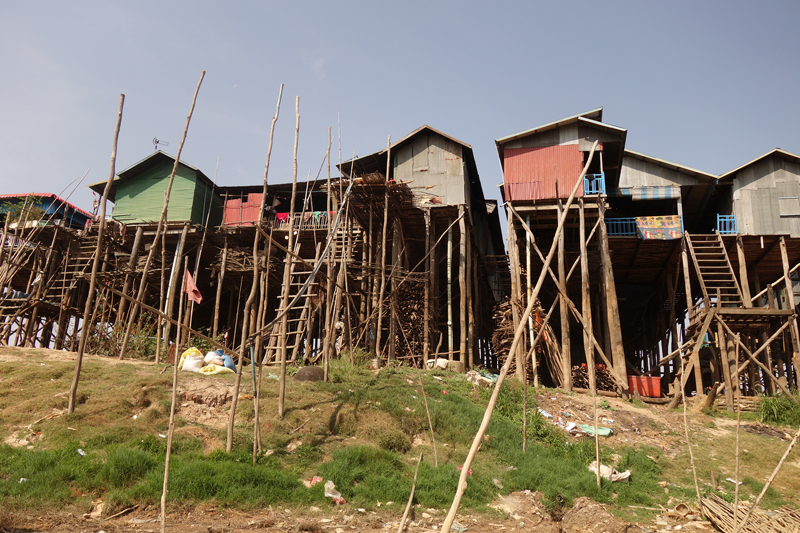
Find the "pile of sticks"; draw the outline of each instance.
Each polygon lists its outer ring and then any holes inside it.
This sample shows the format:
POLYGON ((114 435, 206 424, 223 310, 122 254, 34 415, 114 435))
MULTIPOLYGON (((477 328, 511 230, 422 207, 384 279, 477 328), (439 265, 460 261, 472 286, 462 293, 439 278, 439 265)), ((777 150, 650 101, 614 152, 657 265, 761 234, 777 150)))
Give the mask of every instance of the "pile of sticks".
POLYGON ((498 359, 500 366, 507 357, 514 337, 514 327, 511 303, 508 298, 494 306, 493 314, 494 330, 491 338, 492 350, 498 359))
MULTIPOLYGON (((761 510, 755 510, 746 523, 739 531, 743 533, 790 533, 800 530, 800 509, 794 509, 784 506, 767 514, 761 510)), ((709 498, 701 499, 703 513, 720 532, 731 533, 735 530, 734 521, 734 505, 725 501, 713 493, 709 498)), ((737 515, 739 523, 743 520, 749 508, 750 502, 742 502, 739 506, 737 515)))
MULTIPOLYGON (((617 389, 615 380, 611 372, 603 365, 596 365, 596 380, 597 390, 612 391, 616 391, 617 389)), ((588 367, 584 366, 572 366, 572 373, 573 386, 577 388, 590 389, 590 384, 588 372, 588 367)))
POLYGON ((422 364, 424 333, 426 325, 424 321, 424 313, 425 301, 421 296, 424 292, 424 279, 418 279, 408 278, 397 290, 397 316, 400 328, 396 344, 398 358, 411 358, 418 367, 422 364))
MULTIPOLYGON (((532 319, 534 336, 539 336, 540 330, 545 329, 535 349, 537 367, 540 374, 546 369, 553 385, 559 386, 562 382, 561 359, 560 348, 556 341, 555 334, 549 324, 543 324, 541 318, 546 314, 540 306, 536 306, 532 314, 532 319)), ((506 359, 512 343, 515 331, 511 304, 508 299, 494 306, 493 317, 495 327, 491 338, 493 352, 498 356, 498 364, 502 365, 506 359)), ((529 381, 534 381, 533 358, 529 357, 525 361, 527 374, 529 381)), ((526 335, 525 349, 526 353, 530 350, 530 336, 526 335)), ((509 372, 516 372, 516 361, 512 361, 509 372)), ((521 308, 518 314, 522 314, 521 308)))

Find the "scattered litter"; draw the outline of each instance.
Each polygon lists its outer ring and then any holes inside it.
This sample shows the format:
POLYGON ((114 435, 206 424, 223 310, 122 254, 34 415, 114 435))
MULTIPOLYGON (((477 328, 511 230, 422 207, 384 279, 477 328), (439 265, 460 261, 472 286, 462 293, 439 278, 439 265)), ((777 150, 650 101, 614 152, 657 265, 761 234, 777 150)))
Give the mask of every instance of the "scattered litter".
POLYGON ((310 488, 315 485, 323 481, 323 478, 320 476, 312 476, 314 477, 302 481, 304 485, 306 488, 310 488))
MULTIPOLYGON (((469 476, 470 475, 473 475, 473 470, 470 468, 468 471, 469 476)), ((458 470, 461 471, 463 470, 463 465, 462 465, 458 467, 458 470)))
POLYGON ((138 524, 155 523, 159 521, 159 519, 155 518, 144 519, 132 518, 127 522, 134 524, 138 524))
POLYGON ((23 478, 20 478, 18 483, 21 484, 28 481, 28 478, 21 477, 23 478))
POLYGON ((79 448, 76 450, 78 454, 82 456, 86 456, 88 454, 85 451, 79 448))
POLYGON ((448 394, 446 390, 442 390, 441 393, 444 395, 448 394))
POLYGON ((162 434, 158 434, 158 437, 162 438, 166 438, 166 435, 162 434))
POLYGON ((456 522, 454 522, 451 526, 451 530, 457 532, 462 533, 467 531, 467 527, 460 524, 456 522))
MULTIPOLYGON (((584 424, 578 424, 579 429, 588 435, 593 436, 595 433, 594 427, 590 425, 584 424)), ((610 428, 602 427, 598 427, 597 432, 599 436, 605 437, 610 436, 614 431, 610 428)))
POLYGON ((279 376, 276 375, 272 373, 268 373, 266 377, 268 379, 276 380, 280 380, 279 376))
POLYGON ((546 418, 551 419, 552 419, 555 417, 545 410, 541 408, 538 408, 538 412, 543 416, 546 418))
POLYGON ((500 489, 502 490, 503 489, 503 485, 497 478, 493 478, 492 480, 495 486, 500 489))
MULTIPOLYGON (((629 469, 624 472, 619 472, 613 468, 613 467, 601 464, 600 467, 600 476, 613 482, 626 482, 630 479, 631 472, 629 469)), ((597 473, 597 461, 593 461, 588 468, 590 472, 597 473)))
MULTIPOLYGON (((726 478, 726 481, 728 481, 734 484, 738 484, 737 483, 734 479, 730 478, 726 478)), ((739 481, 741 482, 738 482, 739 485, 742 485, 743 482, 739 481)))
POLYGON ((362 508, 358 508, 357 511, 357 512, 362 513, 366 513, 366 509, 362 508))
POLYGON ((571 432, 574 429, 576 428, 577 424, 574 422, 569 422, 565 425, 565 429, 567 432, 571 432))
POLYGON ((607 423, 614 423, 614 420, 603 417, 602 420, 607 423))
POLYGON ((341 496, 339 492, 335 490, 335 485, 332 480, 328 480, 324 486, 324 496, 327 497, 332 498, 332 501, 337 505, 341 505, 345 503, 345 500, 341 496))
POLYGON ((437 376, 431 376, 435 379, 439 381, 443 381, 443 379, 441 377, 437 376))
POLYGON ((415 383, 412 380, 408 379, 406 379, 407 383, 411 384, 412 385, 415 383))

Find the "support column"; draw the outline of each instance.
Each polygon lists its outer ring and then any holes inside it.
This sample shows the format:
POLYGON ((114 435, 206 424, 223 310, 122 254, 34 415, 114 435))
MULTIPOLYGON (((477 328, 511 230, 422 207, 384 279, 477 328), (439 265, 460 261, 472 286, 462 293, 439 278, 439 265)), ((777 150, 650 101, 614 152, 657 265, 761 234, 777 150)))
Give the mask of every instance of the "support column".
MULTIPOLYGON (((569 313, 568 304, 562 296, 559 302, 560 319, 561 327, 561 340, 562 370, 563 378, 562 387, 567 391, 572 391, 572 368, 570 336, 569 313)), ((557 251, 558 257, 558 267, 559 290, 562 295, 566 295, 565 242, 564 231, 561 231, 558 237, 557 251)), ((557 206, 559 221, 563 215, 563 207, 562 202, 559 198, 557 206)))
POLYGON ((423 368, 427 368, 427 364, 430 354, 430 298, 432 287, 432 275, 431 226, 431 214, 430 209, 423 209, 425 224, 425 250, 427 257, 425 267, 428 274, 428 278, 424 284, 424 304, 423 327, 423 368))
POLYGON ((624 399, 628 399, 627 374, 626 363, 622 338, 620 319, 615 283, 608 245, 608 237, 604 219, 605 206, 603 199, 599 198, 598 204, 599 228, 599 239, 604 285, 606 296, 607 311, 613 367, 613 371, 622 385, 621 395, 624 399))
POLYGON ((739 270, 740 286, 742 293, 744 308, 752 308, 752 299, 749 285, 746 261, 742 238, 739 234, 736 239, 736 247, 739 266, 739 270))
MULTIPOLYGON (((780 246, 786 293, 785 300, 788 308, 794 312, 795 306, 791 277, 789 273, 789 264, 785 238, 786 237, 780 236, 780 246)), ((796 373, 800 363, 800 339, 798 334, 796 314, 793 314, 790 318, 791 325, 789 326, 792 344, 792 363, 796 373)))
POLYGON ((592 321, 592 313, 590 295, 590 288, 589 269, 586 242, 585 222, 584 213, 584 203, 583 198, 579 198, 579 233, 580 249, 582 309, 584 330, 583 333, 584 347, 590 379, 590 390, 593 395, 596 394, 596 370, 594 366, 594 350, 591 338, 593 334, 592 321))
POLYGON ((466 245, 467 237, 464 205, 459 205, 459 214, 460 218, 459 225, 459 268, 458 277, 460 289, 459 300, 459 313, 460 325, 459 329, 460 339, 459 354, 460 360, 466 367, 467 351, 467 294, 466 279, 467 249, 466 245))

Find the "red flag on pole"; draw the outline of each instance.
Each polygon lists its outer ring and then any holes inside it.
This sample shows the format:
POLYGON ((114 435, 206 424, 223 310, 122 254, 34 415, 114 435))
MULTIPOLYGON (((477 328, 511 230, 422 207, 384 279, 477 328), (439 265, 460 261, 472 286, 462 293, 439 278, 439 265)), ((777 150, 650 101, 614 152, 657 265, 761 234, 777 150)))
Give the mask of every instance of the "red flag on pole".
POLYGON ((186 270, 184 280, 184 290, 187 294, 189 300, 198 304, 202 303, 202 296, 195 283, 194 282, 192 277, 187 268, 186 270))

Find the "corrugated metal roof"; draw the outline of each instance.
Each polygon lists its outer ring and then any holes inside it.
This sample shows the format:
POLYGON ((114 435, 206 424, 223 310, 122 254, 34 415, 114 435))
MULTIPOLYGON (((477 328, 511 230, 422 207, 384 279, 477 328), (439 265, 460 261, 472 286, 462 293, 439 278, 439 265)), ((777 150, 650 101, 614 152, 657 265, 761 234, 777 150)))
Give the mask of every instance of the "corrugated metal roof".
POLYGON ((595 109, 582 113, 565 118, 530 129, 497 139, 495 141, 499 149, 500 145, 505 144, 511 141, 531 135, 559 127, 576 121, 582 117, 602 121, 602 112, 603 108, 600 107, 595 109))
POLYGON ((628 156, 645 161, 649 161, 672 170, 691 175, 700 179, 709 181, 717 178, 715 175, 665 160, 657 158, 641 153, 626 149, 624 152, 624 156, 628 156))
MULTIPOLYGON (((571 191, 580 175, 583 164, 583 155, 577 144, 532 148, 505 149, 504 181, 512 199, 521 200, 555 199, 559 197, 566 198, 571 191), (526 187, 514 187, 523 184, 529 185, 526 187)), ((578 192, 578 197, 583 195, 582 185, 578 192)))
POLYGON ((799 163, 800 163, 800 156, 787 151, 777 148, 744 164, 724 174, 720 175, 718 179, 721 181, 732 177, 741 170, 763 159, 772 155, 777 155, 784 159, 799 163))
POLYGON ((24 194, 0 194, 0 199, 22 198, 31 196, 45 198, 52 198, 55 202, 57 201, 82 214, 91 219, 92 215, 67 201, 52 193, 26 193, 24 194))

